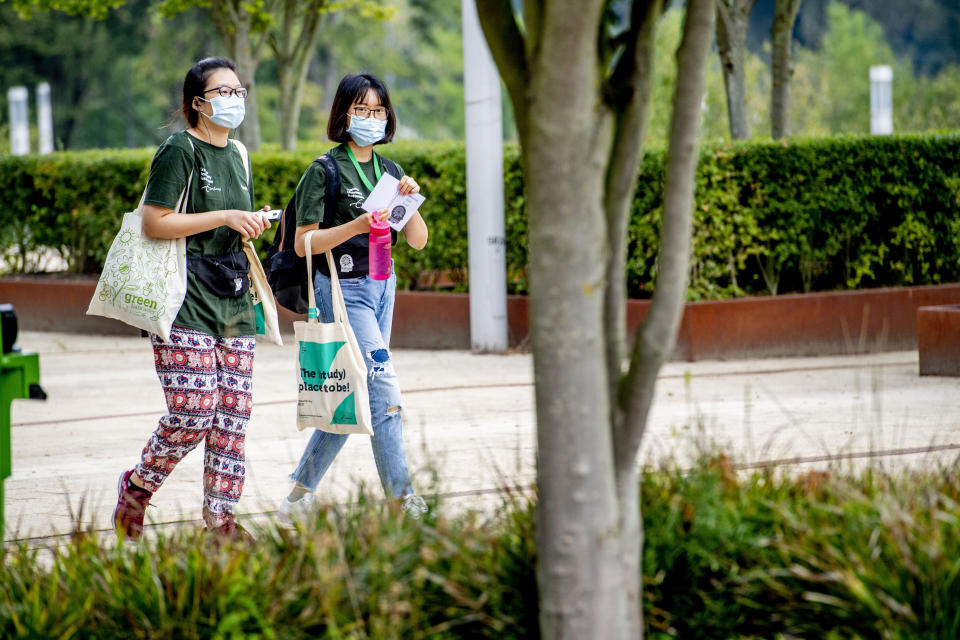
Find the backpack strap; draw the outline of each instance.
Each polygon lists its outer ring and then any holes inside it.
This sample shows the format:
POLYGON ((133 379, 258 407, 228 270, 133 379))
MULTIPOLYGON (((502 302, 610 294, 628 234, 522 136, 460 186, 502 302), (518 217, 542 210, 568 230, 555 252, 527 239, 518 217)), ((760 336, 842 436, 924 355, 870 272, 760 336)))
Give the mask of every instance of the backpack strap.
POLYGON ((378 154, 376 156, 380 159, 381 163, 390 175, 399 180, 402 176, 399 166, 393 161, 378 154))
POLYGON ((336 161, 332 158, 328 152, 314 160, 323 166, 326 175, 325 182, 324 211, 324 222, 328 227, 331 226, 334 219, 336 206, 340 188, 340 173, 336 161))

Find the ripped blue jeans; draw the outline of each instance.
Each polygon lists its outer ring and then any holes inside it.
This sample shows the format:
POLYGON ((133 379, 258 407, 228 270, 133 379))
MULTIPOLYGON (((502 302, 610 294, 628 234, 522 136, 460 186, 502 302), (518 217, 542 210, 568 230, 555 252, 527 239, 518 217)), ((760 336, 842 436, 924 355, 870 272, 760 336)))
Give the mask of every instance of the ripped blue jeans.
MULTIPOLYGON (((402 437, 401 394, 389 350, 395 296, 396 278, 393 272, 388 280, 373 280, 366 276, 340 280, 350 324, 358 340, 368 371, 369 397, 374 434, 371 440, 375 463, 385 492, 389 497, 402 497, 413 493, 402 437)), ((291 479, 313 491, 343 446, 348 436, 315 430, 291 479)), ((318 272, 313 279, 321 322, 332 322, 331 280, 318 272)))

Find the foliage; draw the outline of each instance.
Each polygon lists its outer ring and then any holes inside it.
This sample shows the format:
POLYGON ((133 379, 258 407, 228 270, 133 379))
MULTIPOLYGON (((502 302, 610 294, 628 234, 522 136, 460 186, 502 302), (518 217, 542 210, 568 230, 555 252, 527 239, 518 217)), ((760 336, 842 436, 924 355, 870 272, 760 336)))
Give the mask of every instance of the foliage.
MULTIPOLYGON (((171 18, 161 17, 146 0, 129 1, 97 21, 57 13, 33 12, 31 20, 20 20, 12 2, 0 2, 0 40, 9 44, 0 50, 0 85, 24 84, 32 90, 40 80, 51 83, 56 146, 67 149, 157 145, 168 133, 166 125, 177 113, 180 85, 187 67, 201 57, 225 53, 203 9, 192 9, 171 18)), ((387 79, 405 137, 458 140, 463 134, 463 99, 459 1, 389 0, 396 12, 390 21, 371 20, 354 10, 325 15, 317 51, 306 82, 299 134, 303 144, 323 136, 331 95, 343 73, 369 70, 387 79)), ((880 7, 855 1, 826 3, 816 42, 797 49, 791 92, 791 128, 796 135, 805 137, 868 132, 867 66, 886 63, 894 67, 894 124, 897 131, 927 131, 960 128, 960 65, 949 64, 952 53, 940 47, 938 63, 919 65, 935 75, 921 75, 913 71, 917 59, 904 57, 910 48, 891 49, 883 29, 865 14, 846 7, 855 3, 876 16, 880 7)), ((667 11, 657 31, 653 108, 648 143, 663 146, 666 137, 682 11, 667 11)), ((280 141, 281 119, 276 62, 268 51, 257 70, 262 136, 267 143, 280 141)), ((748 111, 754 133, 769 132, 769 72, 761 50, 747 53, 748 111)), ((708 74, 702 127, 704 141, 728 138, 725 98, 719 59, 713 56, 708 74)), ((8 149, 6 93, 0 91, 0 151, 8 149)), ((891 3, 884 21, 887 31, 906 29, 901 10, 891 3)), ((41 7, 35 0, 23 0, 21 8, 41 7)), ((76 9, 91 10, 93 0, 85 0, 76 9)), ((900 33, 891 41, 902 44, 907 34, 900 33)), ((914 49, 928 47, 929 41, 916 41, 914 49)), ((507 113, 504 130, 513 133, 507 113)), ((910 19, 931 15, 924 9, 910 19)), ((937 29, 925 19, 924 30, 937 29)), ((925 60, 937 52, 924 50, 925 60)))
POLYGON ((955 604, 960 596, 960 563, 951 551, 960 543, 956 479, 950 470, 890 476, 871 468, 857 476, 836 472, 812 471, 794 478, 766 470, 738 476, 725 456, 714 457, 688 475, 676 472, 647 473, 643 486, 647 538, 644 561, 649 625, 662 631, 650 637, 749 638, 799 637, 812 638, 954 638, 960 631, 955 604))
MULTIPOLYGON (((150 146, 158 144, 170 133, 165 129, 171 117, 178 123, 180 85, 187 69, 197 60, 212 55, 227 55, 207 12, 192 0, 159 4, 143 0, 129 0, 108 11, 106 0, 47 1, 43 0, 0 0, 0 43, 0 86, 26 85, 32 91, 37 82, 51 83, 56 148, 71 149, 150 146), (96 20, 64 14, 83 14, 103 10, 106 19, 96 20)), ((321 55, 314 56, 304 89, 300 139, 305 142, 323 135, 329 102, 337 82, 344 73, 369 70, 387 79, 405 137, 456 138, 463 136, 463 100, 459 2, 451 0, 426 4, 417 0, 391 0, 387 2, 330 2, 322 18, 318 49, 321 55), (393 19, 382 20, 392 10, 393 19), (334 60, 323 52, 335 52, 334 60)), ((279 142, 284 112, 280 105, 276 56, 267 49, 255 75, 265 142, 279 142)), ((7 122, 6 91, 0 92, 0 134, 7 122)), ((0 152, 9 149, 8 134, 0 137, 0 152)), ((260 5, 247 3, 252 10, 260 5)))
MULTIPOLYGON (((845 137, 777 143, 748 143, 714 146, 703 151, 698 175, 690 298, 714 298, 747 293, 823 290, 926 284, 955 281, 960 277, 960 246, 957 235, 955 183, 960 172, 960 138, 954 135, 885 137, 845 137)), ((636 297, 650 290, 656 274, 656 229, 662 204, 662 154, 647 154, 630 227, 629 292, 636 297)))
MULTIPOLYGON (((390 506, 368 502, 322 511, 311 525, 294 531, 269 524, 257 530, 257 545, 216 548, 195 529, 158 530, 156 540, 135 547, 83 534, 81 526, 69 542, 49 549, 13 542, 0 551, 0 637, 150 638, 536 638, 537 630, 533 502, 516 496, 491 520, 474 514, 409 522, 390 506)), ((672 466, 645 469, 641 486, 645 533, 644 568, 646 636, 653 639, 688 638, 726 640, 736 638, 956 638, 960 633, 960 488, 955 472, 928 465, 926 471, 889 475, 872 468, 856 474, 834 469, 791 475, 769 470, 737 472, 727 457, 711 454, 686 471, 672 466)))
MULTIPOLYGON (((960 136, 946 134, 881 138, 850 137, 777 143, 745 143, 707 147, 702 153, 697 183, 690 299, 720 298, 738 295, 941 283, 960 280, 960 226, 954 214, 960 200, 960 136)), ((3 246, 8 247, 7 270, 27 271, 36 252, 46 248, 60 252, 73 272, 97 273, 123 214, 137 203, 149 165, 148 151, 62 153, 51 156, 0 157, 0 187, 13 205, 0 211, 3 246)), ((467 242, 463 145, 455 143, 396 143, 384 151, 420 182, 427 199, 422 209, 432 235, 425 251, 413 251, 401 241, 395 249, 399 283, 402 288, 432 288, 439 272, 451 277, 457 290, 466 291, 467 242)), ((650 152, 645 157, 629 227, 628 289, 631 297, 649 297, 656 275, 663 182, 663 153, 650 152)), ((523 185, 517 148, 509 145, 505 152, 505 213, 509 291, 526 294, 527 234, 523 185)), ((308 163, 330 144, 295 153, 262 152, 253 154, 258 203, 285 207, 308 163)), ((262 250, 273 235, 270 230, 259 243, 262 250)))
MULTIPOLYGON (((915 74, 912 60, 895 54, 887 40, 882 27, 865 13, 848 7, 849 2, 825 1, 823 30, 818 32, 817 48, 796 46, 794 75, 791 81, 791 130, 797 137, 815 137, 845 134, 865 134, 869 132, 869 91, 868 68, 873 65, 890 65, 893 69, 894 130, 900 132, 919 132, 960 128, 960 105, 954 97, 960 93, 960 64, 938 66, 936 75, 927 76, 915 74)), ((674 8, 664 15, 657 33, 653 107, 648 142, 662 147, 667 139, 669 110, 664 108, 673 92, 676 62, 672 55, 679 41, 682 12, 674 8)), ((752 130, 759 138, 770 131, 770 92, 769 49, 747 52, 746 60, 747 108, 752 130)), ((729 138, 723 79, 719 56, 713 56, 708 70, 706 94, 703 107, 702 136, 704 140, 720 141, 729 138)), ((889 3, 888 13, 903 14, 897 3, 889 3)), ((755 19, 763 7, 760 3, 752 14, 755 19)), ((769 20, 763 28, 765 35, 769 30, 769 20)))

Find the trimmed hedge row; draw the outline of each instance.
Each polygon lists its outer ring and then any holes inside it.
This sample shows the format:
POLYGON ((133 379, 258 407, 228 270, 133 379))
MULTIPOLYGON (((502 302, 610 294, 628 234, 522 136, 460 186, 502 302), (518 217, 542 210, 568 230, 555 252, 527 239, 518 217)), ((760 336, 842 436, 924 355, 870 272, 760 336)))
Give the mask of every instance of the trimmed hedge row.
MULTIPOLYGON (((940 283, 960 279, 960 220, 953 214, 960 201, 960 136, 953 134, 925 136, 848 137, 775 143, 753 142, 704 148, 698 172, 689 298, 698 299, 754 294, 940 283)), ((0 210, 0 234, 7 271, 36 271, 36 256, 52 250, 63 257, 72 273, 98 273, 123 213, 135 206, 148 173, 150 150, 69 152, 45 157, 0 156, 0 188, 8 204, 0 210)), ((403 288, 433 288, 438 273, 448 276, 459 290, 466 290, 467 240, 464 151, 460 143, 397 143, 387 153, 417 178, 427 199, 422 209, 431 229, 431 241, 423 252, 410 251, 403 243, 396 249, 398 280, 403 288)), ((653 150, 645 155, 629 228, 628 287, 631 298, 648 297, 655 283, 663 187, 664 153, 653 150)), ((526 218, 518 149, 508 146, 505 152, 505 211, 508 279, 511 292, 526 293, 526 218)), ((285 205, 314 152, 253 154, 258 202, 285 205)), ((261 249, 273 236, 269 231, 261 241, 261 249)))

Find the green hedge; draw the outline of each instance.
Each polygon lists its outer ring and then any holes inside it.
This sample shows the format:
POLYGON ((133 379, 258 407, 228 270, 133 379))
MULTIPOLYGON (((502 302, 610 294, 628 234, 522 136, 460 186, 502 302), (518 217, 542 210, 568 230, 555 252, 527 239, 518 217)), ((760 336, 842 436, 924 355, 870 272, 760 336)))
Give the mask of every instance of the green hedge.
MULTIPOLYGON (((850 137, 795 141, 789 143, 753 142, 704 148, 697 183, 690 299, 720 298, 738 295, 939 283, 960 280, 960 221, 954 213, 960 202, 960 135, 947 134, 930 136, 850 137)), ((0 190, 7 198, 0 215, 6 272, 35 270, 35 256, 50 249, 65 259, 73 273, 97 273, 123 213, 136 205, 148 171, 150 150, 59 153, 49 157, 0 157, 0 190)), ((407 143, 394 144, 387 152, 419 180, 427 200, 423 208, 432 236, 425 251, 414 252, 401 243, 396 255, 401 288, 431 288, 438 273, 451 278, 459 290, 466 290, 467 244, 463 145, 456 143, 407 143)), ((653 151, 645 155, 629 229, 628 284, 630 297, 648 297, 655 283, 663 184, 664 153, 653 151)), ((508 146, 505 152, 505 203, 508 281, 511 292, 526 293, 526 219, 518 149, 508 146)), ((265 152, 253 155, 259 204, 285 205, 314 151, 290 153, 265 152)), ((260 247, 273 236, 268 231, 260 247)))

